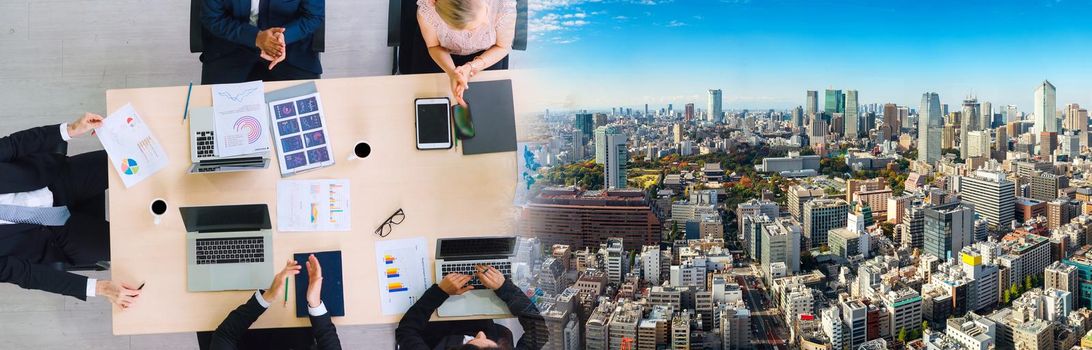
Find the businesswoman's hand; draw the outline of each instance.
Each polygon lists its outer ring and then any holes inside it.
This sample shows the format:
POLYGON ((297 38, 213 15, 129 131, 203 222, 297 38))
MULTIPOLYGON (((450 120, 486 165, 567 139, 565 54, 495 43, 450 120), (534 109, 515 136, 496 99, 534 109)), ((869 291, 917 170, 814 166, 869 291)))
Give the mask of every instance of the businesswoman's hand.
POLYGON ((300 273, 301 266, 295 261, 291 259, 287 261, 285 268, 275 275, 271 285, 262 295, 263 298, 267 303, 271 304, 278 299, 283 297, 286 280, 289 276, 294 276, 300 273))
POLYGON ((96 295, 107 298, 110 302, 118 306, 123 310, 132 306, 139 298, 141 291, 137 288, 124 283, 120 283, 106 280, 100 280, 96 282, 96 295))
POLYGON ((70 137, 76 137, 84 134, 92 130, 102 126, 104 118, 100 115, 89 112, 67 125, 67 130, 70 137))
POLYGON ((495 290, 501 287, 504 283, 505 279, 504 275, 492 266, 479 265, 475 267, 477 271, 476 275, 483 285, 491 290, 495 290))

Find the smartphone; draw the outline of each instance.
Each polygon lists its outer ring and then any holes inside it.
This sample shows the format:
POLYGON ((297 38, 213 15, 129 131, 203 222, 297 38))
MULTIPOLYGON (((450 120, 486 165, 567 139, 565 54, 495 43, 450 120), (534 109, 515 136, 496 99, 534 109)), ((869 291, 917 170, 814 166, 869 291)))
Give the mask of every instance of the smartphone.
POLYGON ((415 100, 416 114, 416 137, 417 149, 421 150, 444 149, 449 149, 453 147, 452 126, 451 128, 450 102, 448 98, 419 98, 415 100))

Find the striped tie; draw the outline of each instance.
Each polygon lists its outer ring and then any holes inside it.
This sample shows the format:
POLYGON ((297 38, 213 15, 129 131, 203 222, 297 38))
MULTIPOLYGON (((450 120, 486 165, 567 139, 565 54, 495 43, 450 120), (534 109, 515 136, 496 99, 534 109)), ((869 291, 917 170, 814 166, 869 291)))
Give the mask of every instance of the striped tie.
POLYGON ((6 221, 19 224, 31 224, 47 226, 63 226, 67 221, 71 215, 66 206, 52 207, 31 207, 15 205, 6 205, 0 204, 0 220, 6 221))

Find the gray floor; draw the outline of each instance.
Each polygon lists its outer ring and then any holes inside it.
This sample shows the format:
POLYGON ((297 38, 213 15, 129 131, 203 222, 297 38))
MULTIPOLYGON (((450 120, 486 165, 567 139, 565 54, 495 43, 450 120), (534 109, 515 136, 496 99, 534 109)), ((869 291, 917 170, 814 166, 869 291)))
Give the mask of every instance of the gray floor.
MULTIPOLYGON (((0 4, 0 102, 0 135, 36 126, 72 120, 87 110, 105 115, 105 91, 109 89, 183 85, 200 80, 200 63, 197 55, 188 52, 188 17, 190 0, 2 0, 0 4)), ((197 349, 194 334, 174 334, 139 336, 112 336, 110 307, 102 298, 84 302, 72 298, 23 290, 14 285, 0 283, 0 349, 197 349)), ((327 0, 327 50, 322 56, 326 78, 389 74, 392 52, 386 46, 386 0, 327 0)), ((345 348, 372 349, 393 349, 393 325, 370 327, 338 327, 345 348)), ((86 137, 72 141, 69 152, 74 154, 102 148, 94 137, 86 137)), ((95 277, 108 278, 108 273, 95 273, 95 277)))

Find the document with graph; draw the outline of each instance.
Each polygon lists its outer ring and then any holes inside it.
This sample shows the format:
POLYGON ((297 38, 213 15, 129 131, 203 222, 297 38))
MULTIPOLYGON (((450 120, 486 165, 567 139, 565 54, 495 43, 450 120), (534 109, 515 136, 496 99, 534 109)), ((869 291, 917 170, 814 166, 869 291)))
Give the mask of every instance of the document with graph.
POLYGON ((376 242, 376 258, 378 282, 378 288, 382 313, 386 315, 404 314, 424 293, 433 283, 428 268, 428 242, 422 237, 392 240, 381 240, 376 242))
POLYGON ((270 150, 269 123, 264 97, 264 84, 261 80, 237 84, 221 84, 212 86, 215 139, 218 157, 229 157, 267 152, 270 150))
POLYGON ((96 129, 95 133, 106 151, 114 168, 119 175, 126 188, 131 187, 167 166, 169 162, 165 151, 138 114, 130 104, 126 104, 105 118, 101 127, 96 129))
POLYGON ((333 165, 335 162, 332 156, 331 144, 320 96, 318 92, 274 101, 267 103, 272 120, 278 159, 282 176, 289 176, 304 171, 333 165))
POLYGON ((277 223, 278 231, 285 232, 342 231, 351 231, 351 214, 350 181, 346 179, 331 179, 327 180, 280 180, 277 189, 277 223))

